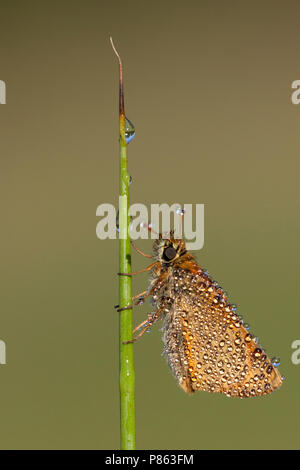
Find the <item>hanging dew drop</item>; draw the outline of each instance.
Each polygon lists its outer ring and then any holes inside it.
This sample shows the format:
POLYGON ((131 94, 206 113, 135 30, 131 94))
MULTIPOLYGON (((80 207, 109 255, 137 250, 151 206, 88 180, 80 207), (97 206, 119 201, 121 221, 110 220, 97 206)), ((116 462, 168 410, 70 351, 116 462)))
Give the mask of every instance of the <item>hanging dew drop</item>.
POLYGON ((132 176, 130 176, 129 179, 129 185, 131 185, 133 181, 132 176))
POLYGON ((185 210, 181 207, 182 206, 178 204, 177 206, 176 213, 178 215, 183 216, 185 212, 185 210))
POLYGON ((271 360, 271 362, 274 367, 278 367, 280 364, 280 358, 278 357, 273 357, 271 360))
POLYGON ((183 209, 177 209, 176 212, 176 214, 180 216, 181 217, 183 217, 185 213, 185 210, 183 209))
POLYGON ((129 144, 133 139, 135 135, 135 128, 131 121, 126 117, 125 118, 125 139, 127 144, 129 144))

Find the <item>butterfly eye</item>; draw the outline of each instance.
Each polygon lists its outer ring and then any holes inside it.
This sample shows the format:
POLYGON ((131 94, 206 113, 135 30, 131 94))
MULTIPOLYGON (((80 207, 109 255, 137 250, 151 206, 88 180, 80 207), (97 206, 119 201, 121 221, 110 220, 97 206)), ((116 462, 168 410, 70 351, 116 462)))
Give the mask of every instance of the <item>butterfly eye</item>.
POLYGON ((163 253, 163 258, 165 261, 169 261, 175 258, 177 253, 173 246, 170 246, 166 248, 163 253))

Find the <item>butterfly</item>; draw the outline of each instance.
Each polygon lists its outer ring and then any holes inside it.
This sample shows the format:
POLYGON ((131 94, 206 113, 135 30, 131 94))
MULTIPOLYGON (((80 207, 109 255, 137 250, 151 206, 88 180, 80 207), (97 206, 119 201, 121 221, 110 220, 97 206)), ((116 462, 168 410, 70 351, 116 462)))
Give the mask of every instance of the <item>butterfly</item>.
MULTIPOLYGON (((162 338, 164 345, 164 355, 179 385, 186 393, 193 394, 196 390, 224 394, 229 397, 254 397, 269 394, 280 387, 283 379, 274 363, 247 328, 240 316, 236 315, 236 307, 229 303, 226 293, 199 265, 195 259, 187 250, 183 239, 174 237, 174 233, 170 232, 169 236, 161 235, 154 241, 153 250, 154 263, 139 272, 151 271, 149 289, 134 297, 135 305, 141 304, 150 296, 155 311, 133 331, 134 337, 130 342, 134 342, 144 334, 153 324, 162 319, 162 338)), ((139 253, 145 255, 133 245, 139 253)))

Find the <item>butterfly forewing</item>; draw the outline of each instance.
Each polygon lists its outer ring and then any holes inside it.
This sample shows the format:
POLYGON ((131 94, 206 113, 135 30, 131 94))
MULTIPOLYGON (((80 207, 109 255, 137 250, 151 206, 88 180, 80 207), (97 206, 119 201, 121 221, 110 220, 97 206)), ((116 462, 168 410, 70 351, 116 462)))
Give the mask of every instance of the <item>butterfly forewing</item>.
POLYGON ((282 379, 278 370, 274 368, 262 347, 258 345, 235 312, 235 307, 230 304, 222 289, 203 271, 190 254, 186 254, 177 260, 165 270, 156 284, 155 294, 157 306, 164 310, 163 331, 164 353, 172 371, 181 386, 186 392, 191 393, 198 390, 221 393, 235 397, 247 397, 264 395, 272 392, 281 385, 282 379))

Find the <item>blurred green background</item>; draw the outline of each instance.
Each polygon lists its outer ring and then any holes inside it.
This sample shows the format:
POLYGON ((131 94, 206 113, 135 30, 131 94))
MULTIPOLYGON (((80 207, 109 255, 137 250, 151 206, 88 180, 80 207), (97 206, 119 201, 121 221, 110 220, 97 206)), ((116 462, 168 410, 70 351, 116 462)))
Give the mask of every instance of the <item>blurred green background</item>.
MULTIPOLYGON (((300 106, 291 104, 291 82, 300 78, 299 47, 299 6, 298 2, 178 1, 127 2, 115 1, 1 1, 0 78, 7 83, 7 105, 0 105, 1 205, 1 306, 0 337, 7 345, 7 365, 0 365, 0 448, 119 448, 118 349, 118 315, 112 307, 118 300, 118 242, 96 239, 96 208, 100 203, 118 203, 118 67, 108 39, 112 35, 124 61, 126 112, 136 127, 136 137, 129 147, 129 162, 132 178, 131 201, 143 203, 205 203, 205 246, 195 256, 227 292, 272 358, 275 354, 281 357, 281 373, 287 377, 280 391, 265 398, 238 400, 201 392, 189 397, 179 389, 162 355, 161 325, 157 325, 135 345, 137 446, 146 449, 166 449, 299 448, 299 389, 300 367, 291 363, 291 342, 300 338, 299 296, 299 186, 300 106)), ((134 293, 145 289, 148 283, 146 273, 133 281, 134 293)), ((151 307, 147 304, 134 310, 134 323, 142 321, 151 307)), ((133 268, 143 268, 148 261, 133 253, 133 268)), ((152 242, 137 241, 139 247, 149 253, 152 242)))

